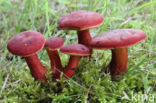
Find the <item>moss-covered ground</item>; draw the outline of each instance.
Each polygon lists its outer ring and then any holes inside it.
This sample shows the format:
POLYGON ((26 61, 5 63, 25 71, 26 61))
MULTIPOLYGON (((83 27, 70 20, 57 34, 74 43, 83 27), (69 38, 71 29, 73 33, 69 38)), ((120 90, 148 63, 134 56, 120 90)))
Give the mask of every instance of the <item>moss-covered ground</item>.
MULTIPOLYGON (((0 0, 0 103, 48 103, 52 102, 53 103, 156 103, 156 0, 0 0), (146 40, 133 46, 129 47, 128 62, 128 69, 125 75, 118 77, 118 79, 114 81, 111 80, 110 75, 103 72, 103 68, 109 63, 111 58, 111 54, 110 50, 94 50, 93 54, 91 59, 87 58, 82 58, 79 64, 79 66, 75 74, 71 80, 60 79, 60 86, 50 81, 51 75, 47 74, 47 78, 50 80, 46 83, 43 83, 39 81, 34 81, 30 73, 30 71, 24 59, 13 55, 9 53, 6 47, 8 41, 15 35, 23 31, 28 30, 35 30, 41 32, 46 38, 51 37, 56 37, 56 36, 64 38, 65 42, 65 45, 75 43, 77 43, 76 31, 68 31, 58 30, 58 19, 62 16, 66 14, 78 10, 87 10, 99 12, 100 14, 104 16, 105 21, 101 26, 90 30, 92 36, 97 35, 105 31, 122 28, 129 28, 140 29, 144 31, 147 36, 146 40)), ((38 55, 42 63, 49 68, 49 61, 48 56, 45 50, 42 50, 38 55)), ((68 55, 60 54, 63 66, 67 64, 69 57, 68 55)))

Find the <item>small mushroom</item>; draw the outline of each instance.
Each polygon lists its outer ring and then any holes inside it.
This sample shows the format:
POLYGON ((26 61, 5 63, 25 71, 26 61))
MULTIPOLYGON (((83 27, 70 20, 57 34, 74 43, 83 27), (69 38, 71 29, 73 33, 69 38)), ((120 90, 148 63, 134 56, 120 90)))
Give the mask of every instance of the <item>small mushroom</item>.
POLYGON ((41 33, 34 31, 24 31, 26 32, 21 32, 21 33, 15 36, 8 42, 7 47, 9 51, 10 52, 15 55, 19 56, 24 57, 30 69, 32 75, 35 79, 36 80, 42 80, 44 83, 46 80, 46 79, 45 75, 47 71, 47 68, 42 65, 36 54, 38 52, 43 48, 45 43, 45 39, 43 35, 41 33))
POLYGON ((60 49, 60 52, 71 55, 67 66, 66 67, 64 71, 65 76, 64 77, 68 79, 67 77, 72 78, 72 77, 76 70, 78 66, 79 61, 81 58, 81 56, 87 56, 91 54, 91 52, 88 47, 85 46, 81 44, 71 44, 66 46, 65 46, 60 49))
POLYGON ((58 70, 59 70, 63 72, 62 66, 61 62, 60 57, 57 50, 61 48, 64 44, 64 39, 60 37, 56 37, 52 38, 48 38, 46 41, 45 46, 47 52, 50 59, 51 64, 51 68, 52 74, 53 74, 55 79, 55 77, 59 77, 60 76, 60 72, 58 70), (57 71, 56 68, 58 69, 57 71))
POLYGON ((98 26, 102 24, 104 20, 104 18, 98 13, 89 11, 81 10, 82 11, 77 11, 70 13, 65 16, 64 16, 59 19, 59 28, 62 29, 73 30, 77 30, 78 40, 79 43, 84 45, 87 46, 88 46, 88 45, 91 40, 92 39, 90 35, 89 28, 93 28, 98 26))
POLYGON ((144 32, 140 30, 130 29, 115 29, 117 30, 113 30, 106 32, 103 33, 94 37, 90 43, 90 47, 96 49, 111 49, 112 53, 112 58, 110 64, 108 66, 112 78, 116 76, 116 75, 123 74, 125 73, 127 69, 128 57, 128 52, 127 47, 135 44, 145 39, 146 37, 145 33, 144 32))

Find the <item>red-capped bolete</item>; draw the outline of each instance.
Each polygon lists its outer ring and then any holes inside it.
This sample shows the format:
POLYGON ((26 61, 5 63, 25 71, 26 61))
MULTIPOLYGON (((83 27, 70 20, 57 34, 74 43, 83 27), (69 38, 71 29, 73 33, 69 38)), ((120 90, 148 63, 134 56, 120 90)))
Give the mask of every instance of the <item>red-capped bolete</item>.
POLYGON ((61 62, 60 57, 57 50, 61 48, 64 44, 64 39, 60 37, 55 37, 53 38, 49 38, 46 40, 45 47, 49 57, 51 64, 51 71, 54 76, 54 78, 59 78, 60 76, 60 72, 63 72, 62 66, 61 62))
POLYGON ((114 30, 108 31, 94 37, 93 38, 90 43, 90 47, 94 49, 111 49, 112 54, 112 58, 110 64, 108 66, 110 71, 111 77, 115 77, 116 75, 123 74, 125 73, 127 69, 128 57, 128 52, 127 47, 135 44, 145 39, 146 37, 145 33, 144 32, 140 30, 130 29, 118 29, 114 30))
POLYGON ((45 43, 45 39, 43 35, 41 33, 34 31, 24 31, 26 32, 21 32, 21 33, 15 36, 8 42, 7 47, 9 51, 10 52, 15 55, 19 56, 24 57, 30 69, 32 75, 35 79, 36 80, 42 80, 44 83, 46 80, 46 79, 45 75, 47 71, 47 68, 42 65, 36 54, 38 52, 43 48, 45 43))
POLYGON ((102 24, 104 20, 103 16, 96 12, 87 11, 83 10, 79 11, 75 11, 68 14, 64 16, 59 19, 59 29, 73 30, 77 30, 78 39, 78 43, 82 44, 86 46, 88 46, 88 45, 91 40, 92 39, 90 35, 89 28, 93 28, 98 26, 102 24))
POLYGON ((89 48, 84 45, 80 44, 69 44, 71 45, 67 45, 61 48, 60 51, 61 52, 65 54, 67 54, 71 55, 67 66, 66 67, 64 71, 65 76, 63 77, 66 77, 68 79, 67 77, 72 78, 72 77, 76 70, 78 66, 79 61, 82 56, 87 56, 91 54, 91 52, 89 48))

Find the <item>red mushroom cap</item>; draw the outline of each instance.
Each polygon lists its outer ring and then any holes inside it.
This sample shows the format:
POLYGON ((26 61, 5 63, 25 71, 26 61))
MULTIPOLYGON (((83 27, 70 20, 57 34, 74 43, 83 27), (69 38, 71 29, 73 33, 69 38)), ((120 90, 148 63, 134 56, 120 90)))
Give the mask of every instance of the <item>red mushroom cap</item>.
POLYGON ((81 44, 72 44, 65 46, 60 49, 60 52, 67 54, 74 55, 83 56, 87 56, 91 54, 91 52, 89 48, 81 44))
POLYGON ((8 42, 7 47, 9 51, 10 52, 15 55, 19 56, 23 56, 23 57, 31 55, 39 51, 43 48, 45 43, 45 39, 43 35, 41 33, 34 31, 24 31, 26 32, 21 32, 21 33, 15 36, 8 42))
POLYGON ((98 13, 89 11, 77 11, 73 12, 64 16, 59 19, 59 28, 62 29, 68 29, 72 30, 70 29, 80 30, 84 30, 90 28, 96 27, 103 23, 104 19, 103 16, 98 13))
POLYGON ((52 38, 49 38, 47 39, 45 44, 45 48, 47 48, 51 50, 56 50, 60 48, 64 45, 64 39, 60 37, 56 37, 52 38))
POLYGON ((134 44, 139 42, 145 39, 146 37, 145 33, 144 32, 140 30, 130 29, 115 29, 117 30, 113 30, 106 32, 103 33, 94 37, 93 38, 90 43, 90 47, 92 48, 101 49, 106 49, 104 48, 109 49, 116 48, 127 47, 134 44))

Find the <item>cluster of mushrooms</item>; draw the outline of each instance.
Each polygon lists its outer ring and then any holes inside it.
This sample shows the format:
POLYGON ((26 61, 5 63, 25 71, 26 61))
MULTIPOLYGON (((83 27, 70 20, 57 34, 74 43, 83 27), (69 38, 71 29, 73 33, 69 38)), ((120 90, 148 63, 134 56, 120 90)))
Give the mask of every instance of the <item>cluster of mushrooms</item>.
POLYGON ((53 81, 60 79, 60 75, 62 71, 63 73, 63 77, 68 79, 72 77, 78 66, 79 60, 80 60, 82 56, 91 56, 93 48, 94 49, 110 49, 112 53, 112 58, 108 66, 107 67, 109 70, 111 77, 113 78, 117 75, 122 75, 126 72, 128 59, 128 52, 127 47, 139 42, 145 39, 146 37, 145 33, 144 32, 140 30, 130 29, 117 29, 108 31, 98 35, 92 38, 89 31, 89 28, 91 28, 99 26, 104 22, 104 20, 103 16, 98 13, 89 11, 76 11, 71 13, 70 13, 60 18, 58 24, 60 29, 73 30, 77 30, 78 42, 78 44, 72 44, 64 46, 64 39, 59 37, 49 38, 46 41, 42 34, 38 32, 30 30, 31 31, 25 31, 15 36, 8 42, 7 47, 9 51, 10 52, 15 55, 19 56, 24 57, 30 69, 32 75, 35 79, 36 80, 40 80, 44 82, 47 80, 45 75, 48 69, 44 66, 42 64, 38 58, 36 53, 42 49, 46 49, 48 55, 51 62, 51 67, 50 71, 53 76, 53 81), (61 53, 69 54, 70 56, 69 62, 68 62, 67 66, 63 69, 61 62, 60 57, 58 53, 59 48, 61 53))

